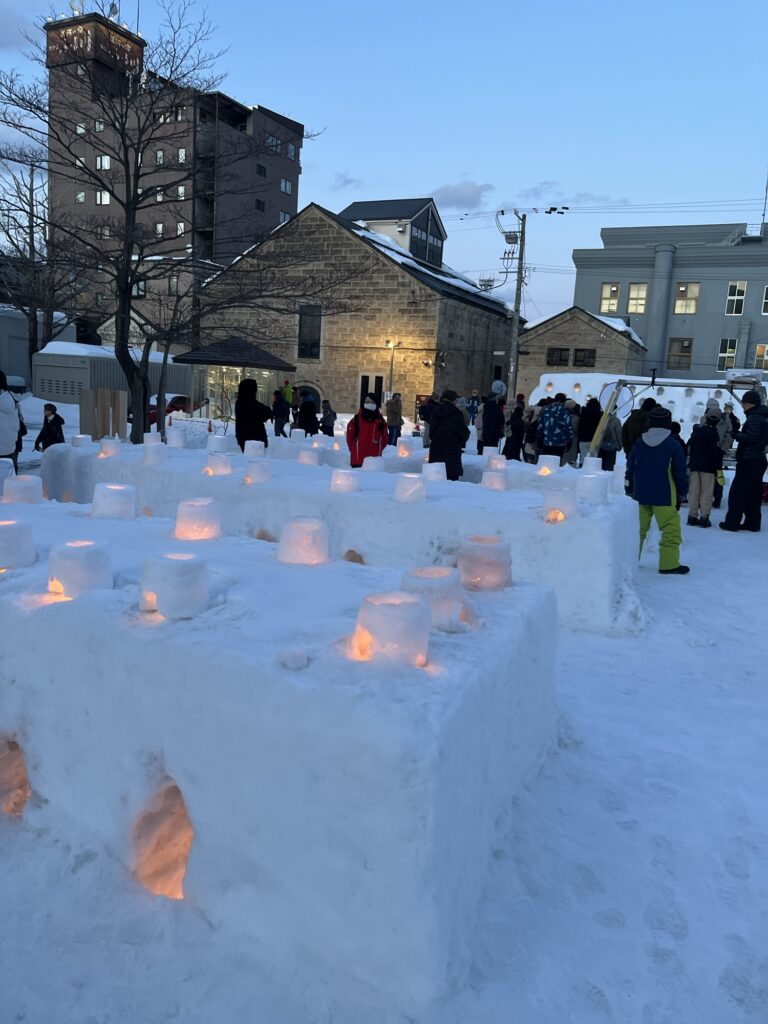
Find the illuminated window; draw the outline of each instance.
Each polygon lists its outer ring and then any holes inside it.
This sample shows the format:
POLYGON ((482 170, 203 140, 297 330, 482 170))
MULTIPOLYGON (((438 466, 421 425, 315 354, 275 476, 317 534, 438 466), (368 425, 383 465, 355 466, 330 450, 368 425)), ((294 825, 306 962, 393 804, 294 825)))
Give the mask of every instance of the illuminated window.
POLYGON ((754 369, 768 370, 768 345, 764 344, 761 344, 756 346, 754 365, 754 369))
POLYGON ((86 130, 86 125, 83 123, 77 123, 75 128, 76 134, 81 135, 85 134, 86 130))
POLYGON ((697 307, 700 289, 700 283, 676 283, 675 292, 674 313, 693 315, 697 313, 697 307))
POLYGON ((601 287, 600 313, 614 313, 618 311, 619 297, 619 284, 614 282, 603 283, 601 287))
POLYGON ((628 295, 627 310, 628 313, 645 314, 648 287, 646 283, 630 283, 628 295))
POLYGON ((720 340, 719 353, 717 363, 717 371, 723 371, 734 368, 738 343, 736 338, 726 338, 720 340))
POLYGON ((727 297, 725 312, 726 315, 743 315, 744 299, 746 293, 747 281, 733 281, 729 283, 727 297))
POLYGON ((144 298, 146 295, 146 280, 141 279, 134 282, 131 293, 134 298, 144 298))
POLYGON ((693 342, 693 338, 670 338, 668 351, 667 366, 668 370, 690 370, 693 342))

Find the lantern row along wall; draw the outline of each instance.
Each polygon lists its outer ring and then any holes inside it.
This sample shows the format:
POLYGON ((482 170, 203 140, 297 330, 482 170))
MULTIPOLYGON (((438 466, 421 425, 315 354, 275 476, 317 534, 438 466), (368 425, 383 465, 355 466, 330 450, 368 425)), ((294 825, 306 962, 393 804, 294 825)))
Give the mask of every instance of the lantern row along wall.
MULTIPOLYGON (((172 520, 91 517, 85 521, 94 547, 109 551, 117 587, 60 602, 48 602, 45 553, 84 526, 69 506, 50 503, 22 507, 42 557, 30 567, 7 572, 0 581, 0 634, 14 642, 0 645, 0 739, 5 738, 3 778, 9 813, 23 813, 31 828, 55 827, 63 842, 101 839, 151 891, 190 899, 217 928, 233 929, 264 964, 291 984, 308 959, 327 977, 370 987, 380 1005, 406 1012, 467 979, 469 937, 486 880, 499 822, 511 811, 516 790, 536 772, 553 737, 556 607, 551 591, 523 583, 501 592, 462 594, 456 571, 418 575, 340 563, 301 565, 280 562, 277 548, 242 536, 190 542, 211 565, 211 609, 188 621, 163 620, 138 608, 152 585, 162 600, 159 560, 191 544, 174 538, 172 520), (372 646, 353 655, 349 645, 357 628, 369 634, 372 646), (472 623, 463 612, 466 599, 472 604, 472 623)), ((324 538, 304 523, 302 537, 290 540, 320 550, 324 538)), ((187 587, 192 560, 181 560, 177 587, 187 587)))

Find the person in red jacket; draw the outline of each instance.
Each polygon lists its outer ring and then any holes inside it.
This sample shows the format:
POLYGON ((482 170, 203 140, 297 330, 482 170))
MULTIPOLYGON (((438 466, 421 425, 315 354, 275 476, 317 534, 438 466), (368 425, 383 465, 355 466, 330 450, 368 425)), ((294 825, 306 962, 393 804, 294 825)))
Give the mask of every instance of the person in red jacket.
POLYGON ((376 457, 381 456, 388 443, 389 435, 386 421, 381 414, 378 401, 373 394, 367 394, 362 407, 349 422, 346 433, 347 442, 350 452, 350 462, 352 469, 361 467, 365 458, 372 456, 376 457))

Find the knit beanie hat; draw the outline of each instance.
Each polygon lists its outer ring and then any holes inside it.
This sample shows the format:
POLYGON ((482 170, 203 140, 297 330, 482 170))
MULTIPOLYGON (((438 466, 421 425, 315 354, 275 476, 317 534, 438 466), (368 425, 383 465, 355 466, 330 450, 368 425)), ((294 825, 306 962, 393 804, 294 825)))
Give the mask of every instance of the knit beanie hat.
POLYGON ((749 390, 741 397, 742 404, 746 403, 755 406, 761 405, 761 397, 758 391, 754 390, 749 390))
POLYGON ((656 428, 671 429, 672 417, 670 410, 658 405, 649 411, 648 421, 650 428, 656 428))

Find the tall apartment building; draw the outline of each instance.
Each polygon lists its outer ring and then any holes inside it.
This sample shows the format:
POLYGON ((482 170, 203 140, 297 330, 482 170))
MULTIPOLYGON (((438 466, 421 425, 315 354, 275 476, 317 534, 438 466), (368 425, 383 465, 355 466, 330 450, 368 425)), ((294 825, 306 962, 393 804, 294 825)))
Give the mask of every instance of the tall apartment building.
POLYGON ((148 198, 138 215, 153 255, 185 255, 226 264, 297 212, 303 125, 265 107, 245 105, 224 94, 177 87, 149 73, 144 65, 145 41, 125 27, 97 13, 46 22, 50 112, 49 163, 49 202, 55 218, 90 226, 106 240, 116 235, 110 228, 110 207, 119 202, 121 183, 125 180, 119 136, 134 133, 140 177, 148 198), (151 129, 135 113, 141 101, 125 101, 128 92, 145 97, 146 108, 154 110, 151 129))
POLYGON ((603 249, 577 249, 572 254, 577 273, 573 304, 593 313, 623 318, 646 343, 644 370, 675 377, 707 379, 734 367, 768 369, 768 242, 764 225, 733 224, 611 228, 601 230, 603 249))

